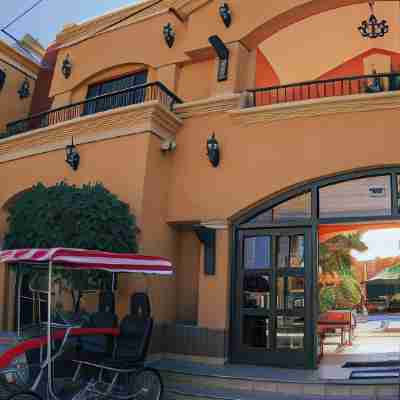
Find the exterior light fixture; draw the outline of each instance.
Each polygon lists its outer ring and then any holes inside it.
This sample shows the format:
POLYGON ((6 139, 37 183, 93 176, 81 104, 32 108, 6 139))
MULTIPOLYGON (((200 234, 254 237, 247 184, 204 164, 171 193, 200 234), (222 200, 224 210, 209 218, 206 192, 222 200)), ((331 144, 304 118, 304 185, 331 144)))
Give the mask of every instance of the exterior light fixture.
POLYGON ((358 28, 358 29, 363 37, 373 39, 384 36, 385 34, 389 32, 389 26, 386 20, 379 21, 374 14, 374 7, 375 1, 369 1, 369 6, 371 10, 371 15, 368 20, 364 20, 358 28))
POLYGON ((71 168, 75 171, 78 169, 80 161, 80 156, 78 152, 76 147, 73 142, 73 137, 71 143, 71 144, 66 146, 65 150, 66 156, 65 160, 67 164, 69 164, 71 168))
POLYGON ((6 80, 6 73, 2 70, 0 68, 0 92, 3 88, 6 80))
POLYGON ((18 92, 20 99, 22 99, 26 98, 30 96, 30 86, 29 81, 26 76, 18 92))
POLYGON ((232 22, 232 16, 230 8, 228 4, 226 3, 224 3, 220 6, 219 11, 220 17, 222 18, 224 25, 228 28, 229 28, 232 22))
POLYGON ((67 54, 65 59, 63 61, 61 71, 66 80, 67 79, 71 76, 72 70, 72 63, 69 54, 67 54))
POLYGON ((219 165, 220 161, 220 147, 218 142, 215 136, 215 133, 214 133, 209 137, 207 141, 207 155, 212 166, 216 168, 219 165))
POLYGON ((163 33, 165 41, 169 48, 172 48, 174 44, 175 40, 176 34, 171 24, 172 23, 167 23, 164 27, 163 29, 163 33))

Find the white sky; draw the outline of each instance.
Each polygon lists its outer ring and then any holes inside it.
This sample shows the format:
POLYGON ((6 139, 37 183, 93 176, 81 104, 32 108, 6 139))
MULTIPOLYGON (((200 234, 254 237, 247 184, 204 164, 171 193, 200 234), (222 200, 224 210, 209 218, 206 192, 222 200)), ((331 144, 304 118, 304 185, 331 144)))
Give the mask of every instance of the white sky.
POLYGON ((362 237, 363 242, 368 246, 368 251, 363 252, 352 251, 351 255, 357 259, 357 260, 362 261, 372 260, 378 257, 382 258, 387 257, 400 256, 400 228, 394 228, 390 229, 370 230, 363 234, 362 237))

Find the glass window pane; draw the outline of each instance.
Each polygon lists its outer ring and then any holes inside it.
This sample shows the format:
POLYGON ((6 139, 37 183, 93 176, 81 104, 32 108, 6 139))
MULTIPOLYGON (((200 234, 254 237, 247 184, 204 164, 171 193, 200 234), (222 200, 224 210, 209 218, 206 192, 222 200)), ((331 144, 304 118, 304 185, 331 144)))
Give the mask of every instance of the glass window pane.
POLYGON ((277 349, 295 350, 299 350, 304 348, 304 317, 299 317, 277 316, 277 349))
POLYGON ((302 235, 294 235, 296 236, 291 236, 290 251, 290 267, 295 268, 304 268, 304 236, 302 235))
POLYGON ((259 237, 246 238, 244 242, 244 269, 266 269, 271 267, 271 236, 257 236, 259 237))
POLYGON ((243 298, 243 305, 245 308, 258 309, 270 309, 270 277, 266 275, 248 275, 244 277, 243 298))
POLYGON ((347 181, 325 187, 319 190, 320 218, 350 217, 377 216, 385 216, 391 214, 391 189, 390 176, 379 176, 347 181))
POLYGON ((302 277, 282 276, 277 278, 277 309, 287 311, 301 310, 304 309, 304 278, 302 277))
POLYGON ((311 193, 308 192, 302 195, 298 196, 283 203, 277 206, 273 210, 273 218, 274 222, 279 222, 311 218, 311 193))
POLYGON ((261 224, 264 223, 271 223, 273 222, 273 218, 272 209, 270 209, 260 214, 256 217, 249 221, 251 223, 257 223, 261 224))
POLYGON ((269 332, 269 319, 264 317, 244 316, 243 321, 243 344, 252 347, 257 347, 267 349, 270 347, 269 332))
POLYGON ((278 261, 277 259, 278 268, 285 268, 289 267, 289 263, 290 243, 290 237, 288 236, 282 236, 278 238, 278 261))
POLYGON ((273 223, 295 221, 300 220, 307 219, 311 218, 311 194, 312 193, 308 192, 301 195, 291 199, 285 202, 280 204, 272 209, 265 211, 249 221, 251 223, 273 223))

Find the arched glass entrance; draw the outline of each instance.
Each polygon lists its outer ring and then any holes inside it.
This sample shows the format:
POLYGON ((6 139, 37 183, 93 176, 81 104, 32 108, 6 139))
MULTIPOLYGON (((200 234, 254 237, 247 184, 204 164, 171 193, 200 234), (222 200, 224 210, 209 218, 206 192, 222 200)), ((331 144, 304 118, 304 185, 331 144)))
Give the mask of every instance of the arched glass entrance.
POLYGON ((400 220, 399 203, 400 167, 363 170, 329 177, 298 186, 265 202, 235 219, 232 232, 232 298, 230 356, 232 362, 288 367, 317 368, 319 345, 317 331, 319 309, 318 298, 318 229, 321 224, 355 223, 400 220))

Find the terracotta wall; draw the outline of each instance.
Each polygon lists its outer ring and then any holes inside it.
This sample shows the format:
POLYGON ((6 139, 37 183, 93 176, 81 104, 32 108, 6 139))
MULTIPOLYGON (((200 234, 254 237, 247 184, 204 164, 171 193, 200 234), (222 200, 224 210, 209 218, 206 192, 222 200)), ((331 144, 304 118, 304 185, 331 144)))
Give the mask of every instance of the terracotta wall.
POLYGON ((400 16, 399 3, 392 1, 376 2, 375 13, 379 19, 386 19, 390 26, 390 32, 382 38, 371 40, 364 39, 357 30, 360 23, 370 15, 368 4, 364 3, 340 8, 310 17, 288 27, 266 40, 260 45, 260 49, 266 56, 279 77, 282 84, 311 80, 320 77, 327 77, 363 74, 363 68, 358 59, 354 60, 353 58, 372 49, 377 48, 400 53, 399 43, 397 39, 400 33, 400 29, 397 22, 400 16))
MULTIPOLYGON (((159 140, 146 133, 83 145, 78 147, 81 158, 80 168, 75 172, 66 164, 64 151, 56 151, 3 164, 0 169, 0 179, 3 183, 3 189, 0 195, 1 206, 13 195, 39 182, 51 185, 63 180, 71 184, 81 185, 90 182, 101 182, 112 192, 118 195, 120 199, 128 203, 132 211, 137 217, 138 227, 143 230, 139 238, 140 250, 149 254, 163 255, 173 259, 174 255, 169 244, 174 233, 165 224, 161 224, 159 220, 161 213, 156 209, 161 205, 166 206, 164 190, 168 181, 163 185, 155 180, 164 178, 161 172, 164 168, 160 163, 165 160, 157 159, 157 151, 161 154, 159 150, 159 140), (145 189, 145 176, 148 174, 152 175, 153 188, 148 194, 145 189), (145 222, 152 218, 153 226, 145 222), (149 200, 148 195, 154 196, 149 200)), ((136 278, 123 276, 119 281, 119 295, 122 300, 118 302, 118 312, 121 317, 128 312, 128 297, 134 290, 143 290, 156 291, 160 288, 164 298, 153 298, 154 312, 158 320, 166 320, 175 318, 175 299, 174 280, 167 278, 136 278)), ((5 224, 1 224, 1 236, 4 235, 5 224)))
POLYGON ((256 58, 257 56, 256 67, 256 87, 260 88, 264 87, 275 86, 281 84, 278 76, 269 62, 267 58, 260 49, 257 49, 257 53, 256 58))
MULTIPOLYGON (((203 258, 201 261, 201 267, 199 273, 199 300, 198 323, 199 327, 206 327, 211 329, 224 330, 228 329, 229 325, 229 299, 230 295, 229 288, 229 281, 230 271, 229 267, 228 236, 228 230, 217 230, 216 245, 216 275, 205 275, 203 265, 203 258)), ((204 251, 202 251, 202 259, 204 256, 204 251)))
POLYGON ((179 233, 179 261, 176 267, 177 291, 177 320, 183 322, 198 322, 199 293, 199 280, 202 267, 200 263, 201 245, 199 240, 193 231, 183 231, 179 233))
MULTIPOLYGON (((28 117, 32 100, 32 96, 35 86, 35 80, 29 78, 29 80, 31 95, 25 99, 20 99, 18 92, 26 76, 21 72, 6 64, 0 60, 0 67, 6 74, 6 80, 3 88, 0 92, 0 133, 5 132, 7 123, 28 117)), ((3 59, 10 63, 15 64, 15 61, 6 55, 0 52, 0 59, 3 59)), ((26 73, 32 74, 30 71, 26 70, 26 73)))
POLYGON ((31 105, 30 114, 33 115, 46 111, 50 109, 52 105, 52 100, 49 96, 49 92, 54 73, 55 73, 55 65, 57 60, 58 50, 56 46, 52 45, 47 49, 43 59, 42 67, 39 72, 37 79, 37 84, 34 91, 31 105))
POLYGON ((177 150, 173 156, 173 174, 174 178, 169 197, 169 217, 170 221, 220 219, 227 218, 267 196, 299 182, 345 170, 370 166, 398 163, 397 148, 399 141, 396 123, 398 110, 379 110, 381 111, 358 112, 288 120, 265 124, 242 125, 231 118, 228 113, 220 114, 216 113, 187 120, 184 128, 177 138, 177 150), (215 132, 221 147, 221 163, 219 168, 215 169, 211 167, 204 150, 207 139, 211 132, 215 132))

